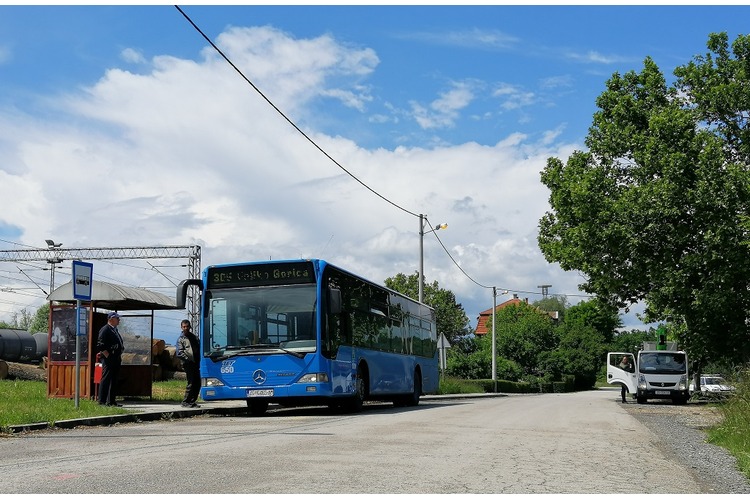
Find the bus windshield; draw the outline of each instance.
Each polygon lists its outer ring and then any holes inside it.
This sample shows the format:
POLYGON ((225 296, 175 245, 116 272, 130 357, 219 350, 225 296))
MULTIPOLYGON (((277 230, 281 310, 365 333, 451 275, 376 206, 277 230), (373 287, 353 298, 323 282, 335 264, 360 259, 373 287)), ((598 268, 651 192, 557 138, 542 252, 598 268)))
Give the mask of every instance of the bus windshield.
POLYGON ((643 373, 660 374, 684 374, 687 370, 685 353, 672 353, 649 352, 642 353, 640 357, 639 372, 643 373))
POLYGON ((254 353, 262 350, 281 353, 286 351, 303 352, 315 352, 317 344, 315 332, 316 288, 314 283, 301 285, 216 289, 208 291, 204 348, 204 353, 211 356, 240 351, 254 353))

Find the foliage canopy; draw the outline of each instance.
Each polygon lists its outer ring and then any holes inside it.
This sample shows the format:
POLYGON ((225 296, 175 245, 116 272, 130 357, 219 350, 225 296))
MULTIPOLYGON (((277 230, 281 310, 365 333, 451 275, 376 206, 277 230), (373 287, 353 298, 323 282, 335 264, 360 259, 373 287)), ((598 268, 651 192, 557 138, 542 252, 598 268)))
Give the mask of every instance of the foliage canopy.
POLYGON ((748 312, 750 308, 750 252, 747 227, 742 225, 750 206, 750 129, 750 36, 739 36, 730 48, 726 33, 709 35, 708 53, 674 70, 675 82, 670 86, 653 60, 646 57, 642 71, 612 75, 599 99, 586 142, 588 152, 576 151, 565 161, 550 157, 540 179, 550 190, 550 210, 541 218, 538 245, 549 262, 557 262, 564 270, 578 270, 587 277, 582 289, 619 308, 646 301, 645 321, 678 319, 686 325, 680 339, 694 357, 705 361, 718 358, 748 359, 748 312))

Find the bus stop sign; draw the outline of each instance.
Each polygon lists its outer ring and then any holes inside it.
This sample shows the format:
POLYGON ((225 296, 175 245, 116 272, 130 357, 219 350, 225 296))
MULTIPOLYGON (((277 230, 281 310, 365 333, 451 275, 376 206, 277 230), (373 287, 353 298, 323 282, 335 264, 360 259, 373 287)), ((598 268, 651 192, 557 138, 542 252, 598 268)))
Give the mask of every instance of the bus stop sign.
POLYGON ((73 277, 73 295, 76 300, 89 301, 91 300, 92 290, 92 286, 93 264, 80 261, 72 261, 73 277))

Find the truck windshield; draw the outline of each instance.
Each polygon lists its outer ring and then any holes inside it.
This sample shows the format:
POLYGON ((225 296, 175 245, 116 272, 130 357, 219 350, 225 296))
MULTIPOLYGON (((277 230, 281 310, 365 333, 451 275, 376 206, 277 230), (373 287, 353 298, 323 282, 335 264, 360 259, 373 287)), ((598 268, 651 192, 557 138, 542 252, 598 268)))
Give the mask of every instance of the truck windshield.
POLYGON ((258 352, 259 350, 283 352, 287 350, 310 352, 316 351, 316 331, 315 327, 316 289, 314 284, 304 285, 278 286, 209 290, 208 295, 207 318, 203 341, 204 352, 209 355, 225 355, 231 352, 258 352))
POLYGON ((658 374, 682 374, 686 373, 686 358, 684 353, 646 352, 648 353, 641 353, 639 367, 639 372, 643 373, 658 374))

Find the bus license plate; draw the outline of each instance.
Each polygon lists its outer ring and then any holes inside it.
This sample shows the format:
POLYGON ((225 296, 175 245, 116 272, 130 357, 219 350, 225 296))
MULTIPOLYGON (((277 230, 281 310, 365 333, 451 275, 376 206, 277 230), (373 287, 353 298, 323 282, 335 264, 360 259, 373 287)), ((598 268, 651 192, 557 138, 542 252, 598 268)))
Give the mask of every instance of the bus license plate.
POLYGON ((247 397, 271 397, 275 394, 273 389, 248 389, 246 393, 247 397))
POLYGON ((658 390, 654 392, 656 393, 654 394, 659 395, 670 395, 670 391, 660 391, 658 390))

